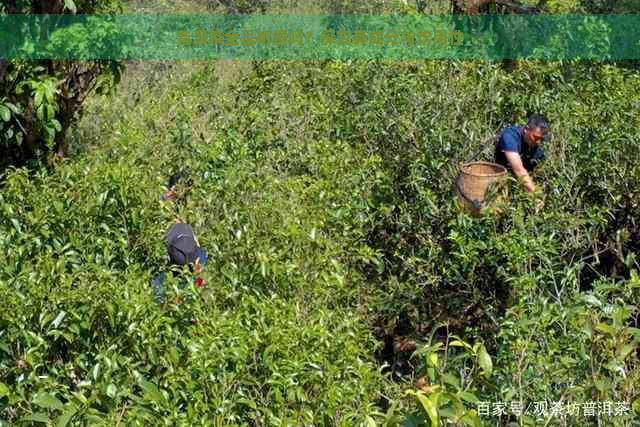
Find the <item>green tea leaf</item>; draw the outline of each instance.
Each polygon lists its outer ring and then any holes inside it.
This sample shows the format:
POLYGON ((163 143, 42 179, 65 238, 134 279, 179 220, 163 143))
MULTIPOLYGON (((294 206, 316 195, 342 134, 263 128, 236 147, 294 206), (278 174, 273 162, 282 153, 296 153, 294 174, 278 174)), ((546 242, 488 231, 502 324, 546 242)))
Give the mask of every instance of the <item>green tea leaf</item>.
POLYGON ((11 222, 14 227, 18 233, 22 233, 21 227, 19 221, 15 218, 11 218, 11 222))
POLYGON ((109 384, 107 388, 106 392, 108 396, 114 398, 117 393, 117 389, 115 385, 113 384, 109 384))
POLYGON ((478 362, 480 366, 483 371, 485 378, 489 378, 492 373, 492 361, 490 356, 486 350, 484 344, 479 345, 478 358, 478 362))
POLYGON ((448 345, 451 347, 463 347, 471 349, 472 347, 467 343, 463 341, 459 340, 454 340, 448 343, 448 345))
POLYGON ((620 360, 624 360, 632 351, 636 349, 637 345, 631 344, 626 344, 619 349, 618 355, 618 359, 620 360))
POLYGON ((436 368, 438 367, 438 353, 434 351, 435 352, 430 353, 427 359, 428 364, 433 367, 436 368))
POLYGON ((145 393, 145 398, 149 400, 153 401, 157 403, 161 403, 165 401, 164 397, 157 386, 153 383, 146 380, 141 380, 140 385, 145 393))
POLYGON ((49 422, 49 418, 47 414, 43 413, 35 413, 21 418, 21 421, 30 421, 43 423, 47 423, 49 422))
POLYGON ((63 410, 64 406, 61 401, 51 394, 47 393, 39 393, 34 396, 33 402, 34 404, 43 408, 50 409, 63 410))
POLYGON ((44 94, 41 90, 37 90, 39 91, 36 91, 34 101, 36 107, 41 107, 44 95, 44 94))
POLYGON ((600 331, 611 335, 615 335, 615 330, 611 325, 604 323, 601 322, 596 325, 595 328, 600 331))
POLYGON ((57 418, 56 423, 56 427, 65 427, 69 422, 73 416, 77 413, 78 409, 78 408, 74 406, 70 406, 60 417, 57 418))
POLYGON ((469 410, 461 419, 464 423, 466 425, 472 427, 483 427, 484 424, 482 422, 480 418, 477 414, 475 410, 469 410))
POLYGON ((65 317, 66 316, 66 312, 63 310, 58 313, 58 314, 51 324, 54 327, 52 328, 57 328, 65 317))
POLYGON ((438 427, 439 423, 439 417, 437 409, 434 403, 431 398, 426 396, 420 392, 415 393, 415 394, 430 419, 432 427, 438 427))
POLYGON ((0 105, 0 117, 4 122, 8 122, 10 120, 11 116, 11 111, 6 106, 2 105, 0 105))
POLYGON ((377 425, 375 421, 371 416, 367 416, 365 419, 365 425, 369 427, 376 427, 377 425))

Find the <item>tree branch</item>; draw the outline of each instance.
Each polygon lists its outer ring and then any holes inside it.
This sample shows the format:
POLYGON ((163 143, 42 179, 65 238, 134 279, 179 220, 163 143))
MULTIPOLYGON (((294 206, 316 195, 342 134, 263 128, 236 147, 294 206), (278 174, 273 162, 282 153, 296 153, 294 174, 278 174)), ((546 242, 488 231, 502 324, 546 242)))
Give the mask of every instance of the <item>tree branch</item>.
MULTIPOLYGON (((497 4, 508 7, 509 8, 517 13, 526 14, 540 13, 541 9, 538 8, 538 6, 534 7, 522 6, 524 5, 507 0, 493 0, 494 3, 497 4)), ((542 2, 546 2, 546 0, 542 0, 542 2)))

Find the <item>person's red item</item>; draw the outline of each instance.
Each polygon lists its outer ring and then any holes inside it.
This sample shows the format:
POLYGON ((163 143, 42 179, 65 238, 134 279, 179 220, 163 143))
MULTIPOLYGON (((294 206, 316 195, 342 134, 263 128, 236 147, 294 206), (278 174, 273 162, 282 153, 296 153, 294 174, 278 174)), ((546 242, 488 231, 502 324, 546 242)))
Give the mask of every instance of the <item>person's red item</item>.
POLYGON ((196 286, 201 287, 203 287, 205 283, 204 284, 204 279, 200 277, 197 277, 195 280, 195 282, 196 286))
POLYGON ((172 190, 167 190, 163 195, 163 199, 166 200, 172 200, 174 195, 172 190))

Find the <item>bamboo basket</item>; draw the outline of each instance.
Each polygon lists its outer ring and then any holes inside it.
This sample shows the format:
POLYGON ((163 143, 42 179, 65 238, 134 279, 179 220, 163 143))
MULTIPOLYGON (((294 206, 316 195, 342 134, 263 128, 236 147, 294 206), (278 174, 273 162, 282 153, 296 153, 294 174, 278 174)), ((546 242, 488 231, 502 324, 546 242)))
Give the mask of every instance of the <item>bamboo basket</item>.
POLYGON ((460 168, 459 174, 456 180, 456 190, 460 204, 465 208, 470 210, 475 215, 481 215, 486 207, 485 198, 488 189, 492 184, 496 183, 506 176, 507 173, 506 168, 498 164, 480 161, 462 164, 460 168))

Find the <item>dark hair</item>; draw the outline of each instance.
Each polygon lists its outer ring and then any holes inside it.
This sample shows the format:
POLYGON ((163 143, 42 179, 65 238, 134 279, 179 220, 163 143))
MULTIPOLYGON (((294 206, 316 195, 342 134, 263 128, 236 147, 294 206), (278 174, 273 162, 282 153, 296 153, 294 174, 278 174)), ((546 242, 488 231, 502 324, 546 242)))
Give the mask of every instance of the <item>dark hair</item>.
POLYGON ((185 168, 185 169, 180 170, 173 174, 169 179, 168 184, 168 188, 170 188, 178 184, 180 181, 185 180, 188 187, 189 186, 193 184, 193 183, 189 176, 190 172, 189 168, 185 168))
POLYGON ((536 114, 531 116, 530 117, 526 125, 527 129, 534 129, 539 128, 542 132, 544 136, 550 131, 550 127, 548 119, 545 116, 536 114))
POLYGON ((174 186, 179 182, 182 177, 182 173, 180 172, 176 172, 178 173, 173 174, 169 179, 167 187, 170 188, 174 186))

